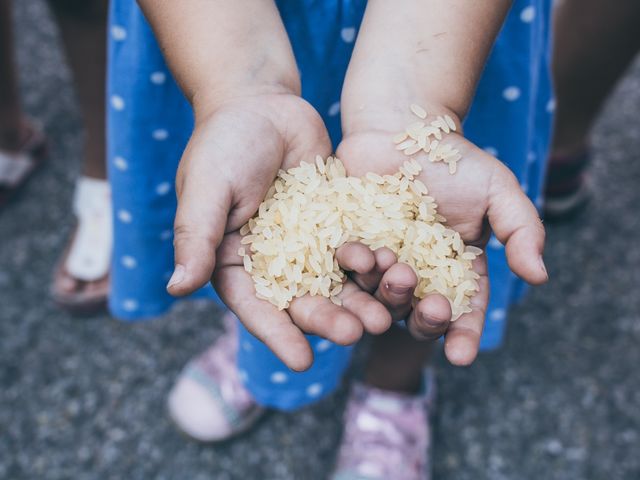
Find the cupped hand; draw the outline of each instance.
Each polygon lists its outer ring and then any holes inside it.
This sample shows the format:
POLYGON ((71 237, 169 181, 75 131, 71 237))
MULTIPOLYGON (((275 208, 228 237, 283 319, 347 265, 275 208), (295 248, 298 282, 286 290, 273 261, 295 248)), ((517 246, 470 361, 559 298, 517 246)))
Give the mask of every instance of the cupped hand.
MULTIPOLYGON (((389 311, 370 294, 353 281, 347 281, 340 295, 342 306, 335 305, 328 298, 307 295, 293 300, 287 310, 280 311, 273 305, 256 297, 252 278, 243 268, 242 259, 237 253, 240 242, 239 230, 258 209, 280 168, 287 169, 297 165, 303 160, 312 162, 316 155, 328 156, 331 152, 331 144, 325 127, 319 115, 309 104, 296 95, 278 94, 238 98, 224 103, 208 114, 198 114, 195 129, 181 160, 176 181, 178 204, 175 222, 175 271, 167 290, 174 295, 186 295, 206 284, 211 278, 218 294, 251 333, 261 340, 289 367, 295 370, 305 370, 313 362, 313 353, 303 333, 316 334, 340 344, 352 344, 366 331, 379 334, 389 328, 392 320, 389 311)), ((353 268, 364 273, 375 267, 367 255, 355 255, 352 260, 365 259, 353 268)))
MULTIPOLYGON (((446 225, 459 232, 466 244, 484 247, 492 230, 500 242, 505 245, 508 263, 513 272, 531 284, 542 284, 548 279, 542 258, 545 232, 536 210, 522 190, 515 176, 505 165, 458 134, 453 132, 445 135, 443 142, 459 150, 462 158, 458 163, 457 173, 450 175, 447 165, 441 162, 432 164, 424 153, 412 156, 421 164, 423 169, 419 176, 438 205, 438 212, 446 218, 446 225)), ((394 319, 407 318, 407 326, 415 338, 429 341, 445 335, 445 353, 450 362, 457 365, 469 365, 477 356, 489 295, 489 285, 486 258, 483 254, 474 261, 474 269, 480 276, 479 282, 480 290, 471 300, 471 312, 452 322, 449 302, 442 295, 430 295, 418 302, 411 296, 417 280, 411 268, 402 264, 393 264, 392 252, 383 252, 387 259, 384 272, 369 277, 355 276, 354 281, 371 293, 392 312, 394 319), (390 279, 395 286, 406 285, 405 290, 389 291, 390 279)), ((417 119, 411 116, 407 107, 406 113, 397 109, 387 112, 376 111, 369 119, 365 109, 354 115, 337 153, 350 175, 362 176, 369 172, 393 175, 408 157, 396 149, 392 137, 417 119)), ((454 114, 447 111, 432 111, 433 115, 454 114)))

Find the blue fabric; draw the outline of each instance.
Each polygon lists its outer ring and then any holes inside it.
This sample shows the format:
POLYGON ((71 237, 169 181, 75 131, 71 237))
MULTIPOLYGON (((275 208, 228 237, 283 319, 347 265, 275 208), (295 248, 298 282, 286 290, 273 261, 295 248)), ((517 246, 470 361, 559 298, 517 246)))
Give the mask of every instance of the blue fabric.
MULTIPOLYGON (((109 48, 108 107, 108 158, 114 205, 114 249, 110 306, 113 316, 130 321, 153 317, 165 312, 175 300, 166 293, 165 286, 173 267, 172 224, 176 206, 173 186, 177 165, 193 125, 192 112, 168 71, 148 24, 133 0, 112 0, 111 5, 109 48)), ((465 134, 479 146, 495 154, 512 169, 530 198, 539 205, 553 109, 549 70, 549 34, 550 0, 516 0, 488 61, 471 111, 465 123, 465 134)), ((366 4, 365 0, 278 0, 277 4, 290 37, 301 75, 303 95, 323 116, 335 146, 340 140, 339 98, 344 75, 366 4)), ((298 408, 331 392, 339 382, 349 360, 351 349, 337 346, 316 337, 309 337, 317 360, 311 370, 303 373, 292 373, 260 342, 241 327, 238 359, 241 376, 252 393, 260 403, 282 409, 298 408)), ((508 307, 524 293, 524 285, 508 270, 503 247, 492 237, 487 250, 491 283, 491 298, 481 348, 497 348, 503 339, 508 307)), ((195 295, 217 298, 210 286, 195 295)))

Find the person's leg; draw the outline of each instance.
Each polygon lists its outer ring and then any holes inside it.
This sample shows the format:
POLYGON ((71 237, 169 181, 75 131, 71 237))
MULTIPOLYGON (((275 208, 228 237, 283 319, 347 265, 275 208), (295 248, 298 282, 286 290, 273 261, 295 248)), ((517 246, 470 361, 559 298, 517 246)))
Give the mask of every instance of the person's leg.
POLYGON ((71 68, 82 116, 85 135, 81 177, 78 181, 73 208, 78 220, 78 227, 70 239, 70 243, 56 269, 51 294, 58 304, 73 311, 85 313, 104 308, 109 289, 108 283, 109 263, 111 252, 111 226, 111 212, 109 188, 106 182, 105 142, 106 25, 108 0, 50 0, 51 5, 57 20, 65 48, 66 56, 71 68))
POLYGON ((413 339, 407 330, 400 328, 392 328, 384 334, 374 337, 370 354, 367 360, 364 376, 365 383, 380 389, 414 394, 418 392, 422 385, 422 372, 433 353, 433 342, 423 342, 413 339))
POLYGON ((424 479, 431 478, 430 457, 431 429, 429 417, 435 400, 433 370, 425 368, 433 350, 433 342, 419 342, 413 339, 407 330, 393 326, 386 334, 374 337, 365 369, 363 381, 353 384, 346 407, 344 432, 338 452, 336 465, 331 480, 351 480, 389 478, 424 479))
POLYGON ((640 20, 640 3, 636 0, 623 0, 612 4, 598 0, 565 0, 558 5, 555 15, 553 69, 557 98, 556 121, 552 147, 553 154, 570 154, 584 147, 592 124, 603 103, 640 48, 640 37, 637 31, 640 20))
POLYGON ((46 157, 47 150, 45 136, 33 122, 28 119, 22 108, 20 100, 19 83, 15 59, 15 50, 13 30, 12 0, 0 0, 0 208, 21 188, 41 164, 46 157))
POLYGON ((12 7, 11 0, 0 0, 0 148, 12 151, 19 149, 24 138, 26 127, 19 98, 18 83, 15 60, 12 18, 12 7))
POLYGON ((634 0, 623 0, 612 5, 598 0, 565 0, 557 6, 555 18, 555 39, 553 57, 553 74, 556 86, 557 100, 556 119, 545 192, 544 217, 548 220, 560 220, 568 218, 582 210, 589 198, 589 185, 587 173, 590 158, 589 135, 596 117, 606 99, 640 48, 640 38, 636 32, 640 16, 640 3, 634 0))
POLYGON ((75 89, 79 100, 85 131, 85 143, 82 173, 87 176, 100 179, 106 179, 105 154, 105 90, 106 68, 106 24, 108 0, 50 0, 56 16, 65 48, 66 55, 72 71, 75 89))

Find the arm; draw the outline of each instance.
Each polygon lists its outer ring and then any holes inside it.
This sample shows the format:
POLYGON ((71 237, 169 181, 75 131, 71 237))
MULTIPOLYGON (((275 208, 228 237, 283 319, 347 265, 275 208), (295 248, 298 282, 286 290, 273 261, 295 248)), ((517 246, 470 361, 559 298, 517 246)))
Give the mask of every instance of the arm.
MULTIPOLYGON (((451 115, 458 127, 469 108, 486 59, 510 5, 508 0, 401 0, 393 2, 370 0, 344 85, 341 107, 344 138, 337 152, 351 174, 362 175, 366 172, 393 173, 408 157, 395 149, 390 137, 418 119, 410 114, 408 105, 416 103, 425 107, 429 115, 451 115)), ((430 163, 424 154, 414 156, 423 166, 420 177, 436 200, 449 226, 459 232, 466 244, 484 246, 489 237, 489 226, 505 246, 510 269, 523 279, 534 284, 545 283, 547 276, 542 259, 544 231, 535 208, 520 188, 517 179, 507 167, 457 133, 449 133, 441 141, 457 149, 462 156, 457 174, 450 175, 446 166, 430 163)), ((480 276, 480 290, 471 302, 472 312, 462 316, 454 323, 437 321, 447 316, 446 307, 438 296, 425 298, 413 308, 405 303, 409 329, 416 338, 430 340, 446 334, 445 353, 452 363, 464 365, 473 362, 478 349, 489 295, 486 259, 482 255, 473 265, 480 276)), ((384 292, 377 291, 376 296, 385 304, 384 292)))
MULTIPOLYGON (((401 0, 395 1, 371 0, 368 5, 349 68, 343 92, 343 109, 349 112, 360 111, 362 115, 347 115, 343 120, 344 134, 357 127, 361 116, 370 121, 370 113, 381 107, 386 111, 391 108, 403 114, 410 103, 419 103, 431 112, 444 112, 461 119, 466 115, 487 57, 511 4, 510 0, 401 0), (363 103, 362 99, 378 99, 375 103, 363 103), (365 81, 361 77, 365 75, 377 81, 365 81)), ((382 126, 385 119, 379 118, 382 126)))
POLYGON ((196 110, 208 109, 229 98, 249 93, 300 93, 300 84, 295 61, 291 47, 277 9, 272 1, 256 0, 235 1, 231 0, 189 0, 177 2, 173 0, 138 0, 139 4, 153 29, 162 51, 177 82, 196 110))
POLYGON ((239 229, 257 210, 280 168, 287 169, 318 155, 327 156, 331 151, 331 143, 321 118, 313 108, 301 98, 298 72, 287 36, 272 0, 181 0, 140 0, 175 77, 195 109, 195 128, 181 159, 176 179, 178 203, 174 228, 175 270, 167 288, 172 295, 185 295, 213 280, 217 292, 250 332, 260 339, 293 370, 303 370, 310 366, 314 356, 302 332, 319 335, 341 344, 351 344, 361 337, 363 329, 384 330, 392 323, 389 313, 369 295, 350 284, 344 287, 344 308, 333 304, 327 298, 306 296, 295 299, 288 310, 278 311, 275 306, 256 297, 252 278, 244 269, 238 250, 240 243, 239 229))

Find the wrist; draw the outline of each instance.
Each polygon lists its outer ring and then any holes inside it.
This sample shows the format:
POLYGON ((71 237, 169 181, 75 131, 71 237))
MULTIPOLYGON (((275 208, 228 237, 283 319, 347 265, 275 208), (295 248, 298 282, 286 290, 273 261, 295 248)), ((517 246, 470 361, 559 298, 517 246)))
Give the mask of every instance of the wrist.
POLYGON ((300 95, 300 86, 299 79, 294 77, 288 78, 284 77, 278 80, 270 81, 239 83, 233 82, 227 82, 227 84, 213 84, 204 86, 193 94, 190 100, 193 109, 196 122, 201 118, 208 117, 224 105, 235 100, 252 97, 274 95, 300 95))
POLYGON ((384 131, 392 135, 402 132, 407 126, 421 121, 427 125, 441 117, 448 116, 456 126, 456 132, 462 134, 462 120, 459 114, 452 108, 436 101, 423 98, 416 94, 413 98, 403 95, 394 100, 388 99, 388 103, 383 104, 378 97, 374 97, 371 101, 361 98, 352 102, 344 100, 345 105, 342 109, 343 133, 345 137, 363 132, 375 131, 384 131), (409 108, 414 104, 422 108, 426 114, 425 119, 418 116, 409 108))

